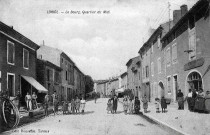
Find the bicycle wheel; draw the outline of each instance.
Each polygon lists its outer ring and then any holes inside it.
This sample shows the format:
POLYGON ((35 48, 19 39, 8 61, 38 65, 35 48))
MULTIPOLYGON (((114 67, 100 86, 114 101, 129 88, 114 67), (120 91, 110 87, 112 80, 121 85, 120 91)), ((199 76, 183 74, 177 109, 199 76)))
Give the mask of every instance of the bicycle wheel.
POLYGON ((5 122, 7 126, 7 127, 12 128, 16 127, 19 123, 20 118, 18 109, 17 108, 12 102, 13 101, 11 101, 7 99, 6 98, 3 102, 2 110, 3 114, 3 117, 5 122))

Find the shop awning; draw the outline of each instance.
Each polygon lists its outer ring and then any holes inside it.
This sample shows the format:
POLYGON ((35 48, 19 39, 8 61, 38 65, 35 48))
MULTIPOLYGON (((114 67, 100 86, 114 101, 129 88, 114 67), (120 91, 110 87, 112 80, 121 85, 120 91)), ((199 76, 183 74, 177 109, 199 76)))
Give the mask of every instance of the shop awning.
POLYGON ((119 93, 120 93, 124 92, 124 88, 119 88, 121 89, 118 89, 114 92, 119 93))
POLYGON ((29 83, 40 92, 48 93, 47 92, 49 91, 45 88, 38 82, 32 77, 26 76, 21 76, 29 83))

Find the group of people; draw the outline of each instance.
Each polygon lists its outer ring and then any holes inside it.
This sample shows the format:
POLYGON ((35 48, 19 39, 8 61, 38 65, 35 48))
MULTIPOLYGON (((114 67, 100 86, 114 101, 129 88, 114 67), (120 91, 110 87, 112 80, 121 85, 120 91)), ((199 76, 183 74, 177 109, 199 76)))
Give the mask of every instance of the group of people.
POLYGON ((37 107, 37 96, 35 92, 34 91, 32 95, 28 94, 30 93, 28 91, 25 97, 26 106, 27 110, 28 111, 32 110, 37 109, 38 105, 37 107))
POLYGON ((135 96, 135 98, 133 101, 132 98, 128 96, 124 96, 123 101, 123 105, 124 113, 127 114, 131 114, 136 113, 134 114, 139 114, 140 108, 140 101, 137 96, 136 98, 135 96))
POLYGON ((208 91, 206 91, 206 95, 204 92, 202 88, 200 88, 199 91, 197 91, 194 89, 189 89, 189 92, 186 98, 186 99, 188 103, 188 108, 190 111, 194 111, 203 112, 208 111, 209 113, 210 109, 209 101, 210 97, 210 92, 208 91))
MULTIPOLYGON (((85 106, 86 102, 84 98, 82 97, 80 100, 78 96, 76 96, 76 98, 71 100, 71 102, 67 101, 68 100, 64 101, 63 100, 62 107, 63 114, 69 114, 69 113, 73 114, 84 113, 85 106)), ((52 93, 53 105, 53 109, 54 115, 57 114, 58 114, 58 108, 59 104, 58 99, 58 95, 57 95, 55 90, 53 95, 52 93)), ((50 101, 50 96, 47 94, 46 94, 44 102, 45 110, 45 115, 48 116, 48 109, 50 101)))
POLYGON ((159 109, 161 105, 162 113, 164 113, 166 112, 167 105, 165 97, 163 96, 161 99, 157 98, 155 100, 156 113, 160 113, 160 110, 159 109))
POLYGON ((113 98, 112 96, 112 98, 108 99, 107 108, 107 113, 111 112, 112 113, 116 113, 117 112, 118 100, 117 96, 115 94, 113 98))

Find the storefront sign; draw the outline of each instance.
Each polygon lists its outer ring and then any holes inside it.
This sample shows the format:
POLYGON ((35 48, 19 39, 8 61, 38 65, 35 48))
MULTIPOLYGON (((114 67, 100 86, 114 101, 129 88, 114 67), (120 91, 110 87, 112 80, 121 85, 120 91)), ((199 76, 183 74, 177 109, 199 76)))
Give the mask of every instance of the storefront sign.
POLYGON ((194 60, 184 65, 184 71, 185 71, 199 67, 203 65, 204 63, 204 58, 200 58, 196 60, 194 60))

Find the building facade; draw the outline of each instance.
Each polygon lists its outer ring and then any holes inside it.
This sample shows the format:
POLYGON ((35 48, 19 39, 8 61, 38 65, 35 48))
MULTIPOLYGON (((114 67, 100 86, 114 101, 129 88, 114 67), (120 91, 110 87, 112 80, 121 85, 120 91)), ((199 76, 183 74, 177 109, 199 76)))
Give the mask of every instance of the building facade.
POLYGON ((71 100, 72 96, 73 98, 75 94, 74 85, 74 65, 75 65, 73 61, 62 51, 58 49, 53 48, 45 45, 42 45, 37 51, 37 57, 40 59, 46 60, 61 68, 62 69, 61 74, 61 84, 62 82, 61 90, 60 88, 57 92, 60 97, 60 99, 69 100, 71 100))
POLYGON ((143 93, 142 92, 141 86, 142 82, 141 77, 141 60, 140 56, 136 56, 138 57, 135 57, 131 59, 126 63, 127 69, 127 88, 131 90, 132 90, 132 92, 134 95, 135 96, 141 97, 143 93))
MULTIPOLYGON (((36 81, 36 60, 37 54, 36 52, 39 47, 38 45, 15 30, 14 29, 1 22, 0 23, 0 91, 4 91, 8 90, 8 93, 10 97, 14 97, 18 94, 18 90, 20 92, 21 96, 20 101, 21 105, 25 105, 25 95, 26 95, 28 91, 30 95, 33 92, 37 92, 35 93, 39 94, 38 92, 42 91, 42 90, 46 92, 46 89, 42 86, 36 81)), ((38 96, 38 102, 40 98, 39 95, 38 96)))
MULTIPOLYGON (((61 88, 61 73, 62 69, 59 67, 51 63, 51 62, 39 59, 37 59, 36 70, 37 70, 36 74, 37 72, 37 78, 38 82, 44 86, 48 91, 48 94, 51 95, 55 92, 53 91, 59 91, 61 88)), ((59 101, 63 101, 65 99, 61 96, 59 96, 59 101)))
MULTIPOLYGON (((166 89, 165 92, 165 96, 174 100, 176 100, 177 90, 181 89, 185 96, 187 95, 189 88, 199 90, 200 88, 204 89, 204 92, 207 91, 210 85, 209 82, 210 78, 209 74, 210 56, 209 52, 210 50, 209 44, 210 42, 209 38, 210 34, 209 27, 210 29, 209 20, 210 22, 209 15, 209 0, 199 0, 189 11, 184 14, 174 26, 162 39, 163 45, 162 49, 168 59, 167 59, 165 67, 165 78, 166 82, 165 85, 166 89)), ((185 7, 181 7, 181 9, 185 7)))
POLYGON ((208 46, 210 41, 208 39, 210 33, 208 29, 209 29, 209 12, 208 7, 210 2, 206 0, 199 0, 188 12, 187 5, 181 5, 180 10, 176 10, 173 12, 174 18, 173 22, 170 22, 160 25, 144 45, 140 48, 139 53, 142 58, 142 76, 143 86, 146 93, 150 98, 153 102, 156 97, 160 98, 164 96, 172 101, 176 101, 176 98, 178 89, 181 89, 185 96, 187 95, 189 88, 198 90, 200 88, 207 90, 209 86, 209 72, 210 68, 209 64, 209 53, 210 49, 208 46))

